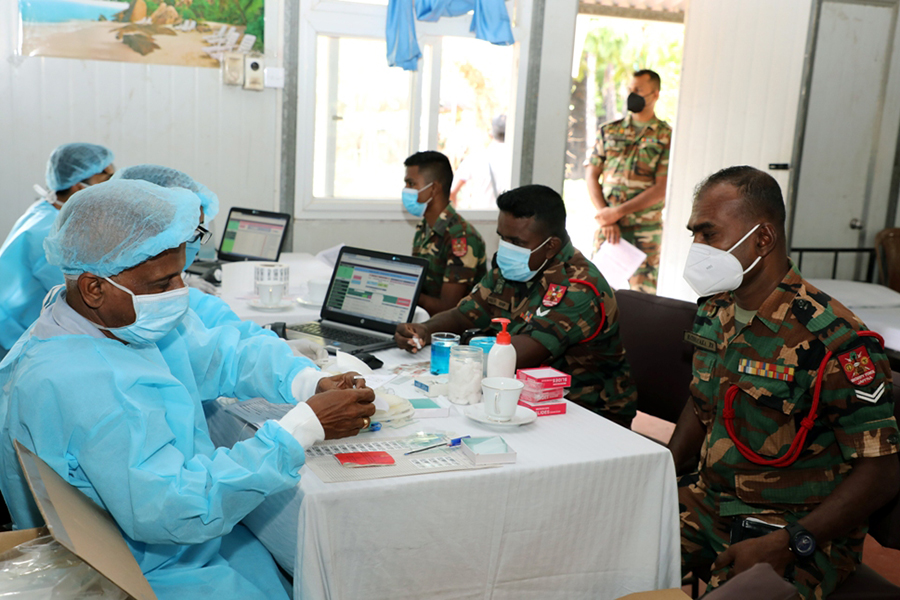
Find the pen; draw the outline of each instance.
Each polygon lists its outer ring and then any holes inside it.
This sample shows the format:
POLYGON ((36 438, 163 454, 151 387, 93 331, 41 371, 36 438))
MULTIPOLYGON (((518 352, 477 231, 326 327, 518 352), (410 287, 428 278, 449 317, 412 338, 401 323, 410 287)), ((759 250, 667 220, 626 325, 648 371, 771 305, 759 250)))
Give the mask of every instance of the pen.
POLYGON ((469 438, 471 436, 468 435, 457 438, 453 438, 448 442, 444 442, 411 451, 404 453, 404 456, 428 450, 443 446, 455 447, 459 445, 463 439, 469 438))

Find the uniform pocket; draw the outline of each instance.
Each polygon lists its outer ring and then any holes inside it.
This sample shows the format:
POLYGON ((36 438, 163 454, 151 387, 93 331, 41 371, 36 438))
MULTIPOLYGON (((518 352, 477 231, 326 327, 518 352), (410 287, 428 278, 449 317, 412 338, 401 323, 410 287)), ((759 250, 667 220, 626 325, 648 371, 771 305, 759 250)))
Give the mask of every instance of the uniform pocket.
POLYGON ((797 432, 796 418, 794 412, 804 390, 792 382, 788 382, 756 376, 747 376, 735 383, 740 390, 733 403, 735 414, 734 424, 737 435, 755 452, 765 457, 773 458, 783 455, 793 442, 797 432))
POLYGON ((735 487, 736 495, 742 502, 752 505, 776 505, 772 510, 777 510, 777 505, 818 505, 829 495, 846 476, 850 469, 849 464, 843 464, 830 468, 808 469, 790 469, 789 474, 779 470, 760 472, 735 474, 735 487))
POLYGON ((653 176, 656 172, 657 167, 664 147, 655 140, 642 140, 639 145, 637 155, 637 159, 634 166, 635 174, 643 176, 653 176))

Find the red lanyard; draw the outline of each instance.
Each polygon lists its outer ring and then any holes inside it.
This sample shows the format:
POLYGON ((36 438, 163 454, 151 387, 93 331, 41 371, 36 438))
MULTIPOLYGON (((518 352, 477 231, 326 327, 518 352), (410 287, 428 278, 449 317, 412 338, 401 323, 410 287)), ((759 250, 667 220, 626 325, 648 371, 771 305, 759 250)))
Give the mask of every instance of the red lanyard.
MULTIPOLYGON (((821 362, 816 378, 810 412, 801 422, 800 429, 786 453, 780 457, 767 459, 759 455, 738 439, 734 426, 735 412, 733 408, 733 402, 740 390, 734 383, 726 392, 723 418, 727 432, 736 447, 743 457, 754 464, 779 468, 787 467, 793 464, 799 457, 805 443, 808 433, 815 424, 819 407, 822 379, 826 365, 834 353, 829 350, 821 362)), ((872 331, 859 331, 857 336, 866 336, 875 337, 883 347, 884 341, 882 336, 872 331)))

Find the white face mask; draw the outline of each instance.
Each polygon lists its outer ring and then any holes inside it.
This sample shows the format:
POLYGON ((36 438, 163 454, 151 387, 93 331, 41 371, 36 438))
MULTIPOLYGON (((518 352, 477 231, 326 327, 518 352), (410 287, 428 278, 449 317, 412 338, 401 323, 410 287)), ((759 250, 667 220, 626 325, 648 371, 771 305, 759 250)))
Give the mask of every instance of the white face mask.
POLYGON ((761 257, 757 257, 751 265, 745 270, 738 259, 730 253, 750 236, 762 224, 757 224, 726 252, 708 245, 695 242, 691 246, 684 270, 683 276, 690 286, 699 296, 703 297, 737 289, 741 285, 744 275, 756 266, 761 257))

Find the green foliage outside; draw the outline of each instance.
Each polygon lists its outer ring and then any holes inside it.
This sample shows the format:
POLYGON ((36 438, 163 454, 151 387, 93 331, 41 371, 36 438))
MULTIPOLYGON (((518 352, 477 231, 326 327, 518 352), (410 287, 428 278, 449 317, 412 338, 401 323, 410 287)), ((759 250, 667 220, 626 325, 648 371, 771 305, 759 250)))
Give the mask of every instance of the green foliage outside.
MULTIPOLYGON (((191 19, 200 22, 208 21, 246 27, 244 33, 253 35, 257 37, 252 50, 260 52, 264 52, 264 12, 265 0, 194 0, 191 6, 184 5, 175 7, 182 19, 191 19)), ((145 0, 149 9, 152 0, 145 0)))

